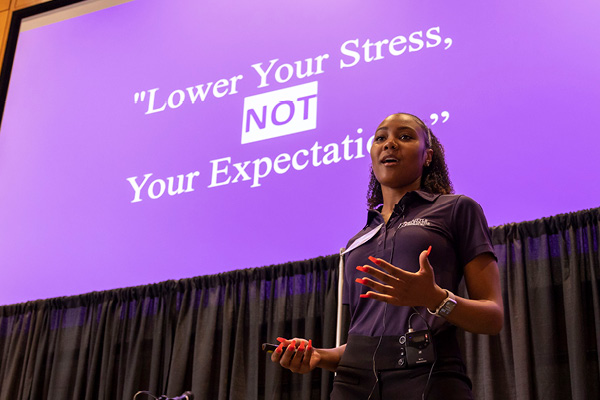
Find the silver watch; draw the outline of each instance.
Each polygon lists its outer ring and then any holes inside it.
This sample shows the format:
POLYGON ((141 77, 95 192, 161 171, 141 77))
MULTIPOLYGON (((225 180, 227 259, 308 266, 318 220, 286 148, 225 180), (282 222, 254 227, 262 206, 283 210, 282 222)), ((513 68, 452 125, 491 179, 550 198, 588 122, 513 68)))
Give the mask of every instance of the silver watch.
POLYGON ((427 308, 428 312, 432 314, 439 317, 447 317, 453 310, 457 303, 454 294, 448 290, 446 290, 447 296, 437 308, 434 313, 427 308))

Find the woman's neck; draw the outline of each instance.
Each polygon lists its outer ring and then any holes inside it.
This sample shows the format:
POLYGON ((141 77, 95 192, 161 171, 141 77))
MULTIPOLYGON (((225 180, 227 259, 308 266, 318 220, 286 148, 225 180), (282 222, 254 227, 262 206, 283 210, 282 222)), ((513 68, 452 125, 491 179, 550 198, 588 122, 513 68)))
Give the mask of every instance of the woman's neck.
POLYGON ((386 223, 389 219, 393 211, 395 206, 404 196, 408 192, 420 189, 420 178, 415 184, 408 187, 400 188, 396 188, 382 187, 383 205, 381 213, 386 223))

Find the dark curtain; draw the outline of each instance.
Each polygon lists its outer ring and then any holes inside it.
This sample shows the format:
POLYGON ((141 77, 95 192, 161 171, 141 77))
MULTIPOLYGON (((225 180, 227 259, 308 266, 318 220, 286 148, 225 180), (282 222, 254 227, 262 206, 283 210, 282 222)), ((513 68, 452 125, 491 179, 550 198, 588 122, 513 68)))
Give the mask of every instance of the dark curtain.
MULTIPOLYGON (((332 373, 320 371, 301 376, 288 373, 269 361, 261 346, 262 342, 276 342, 276 337, 311 337, 317 347, 334 347, 337 298, 337 274, 339 259, 338 255, 299 262, 130 288, 0 307, 0 399, 132 399, 137 391, 146 390, 156 395, 177 396, 190 389, 198 399, 327 399, 332 379, 332 373)), ((136 399, 150 399, 145 394, 136 399)))
POLYGON ((499 262, 505 311, 504 329, 497 337, 462 333, 463 348, 469 373, 474 383, 474 394, 478 400, 533 399, 555 400, 574 399, 600 399, 600 358, 598 350, 600 346, 600 259, 598 251, 598 238, 600 226, 600 208, 531 221, 492 228, 492 237, 499 262))
MULTIPOLYGON (((259 347, 262 342, 274 342, 277 336, 312 338, 316 347, 333 347, 335 335, 339 255, 306 261, 71 297, 0 307, 0 399, 131 399, 139 389, 172 397, 191 389, 197 399, 327 399, 333 375, 323 370, 302 376, 292 374, 271 363, 259 347)), ((464 354, 476 399, 600 399, 600 290, 600 261, 598 251, 600 208, 528 222, 492 228, 492 236, 499 261, 505 309, 504 330, 497 337, 461 333, 464 354)))

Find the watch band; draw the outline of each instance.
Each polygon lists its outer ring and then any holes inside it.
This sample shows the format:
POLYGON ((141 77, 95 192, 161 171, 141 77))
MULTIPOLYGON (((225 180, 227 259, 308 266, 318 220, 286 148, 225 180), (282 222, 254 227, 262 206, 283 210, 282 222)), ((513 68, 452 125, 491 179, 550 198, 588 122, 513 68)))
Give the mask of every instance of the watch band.
POLYGON ((457 303, 454 294, 448 290, 446 290, 447 296, 437 308, 434 312, 427 308, 428 312, 438 317, 447 317, 453 310, 457 303))

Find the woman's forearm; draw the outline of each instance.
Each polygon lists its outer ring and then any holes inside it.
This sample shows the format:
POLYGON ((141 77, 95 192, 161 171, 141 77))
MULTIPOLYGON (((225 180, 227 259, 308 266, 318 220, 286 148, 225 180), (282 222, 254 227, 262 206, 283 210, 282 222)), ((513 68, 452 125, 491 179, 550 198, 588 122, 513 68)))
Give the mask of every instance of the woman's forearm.
POLYGON ((338 366, 342 356, 345 350, 346 344, 335 348, 319 349, 315 349, 319 352, 320 360, 318 366, 319 367, 330 371, 335 372, 338 366))
POLYGON ((504 319, 503 302, 500 287, 500 279, 497 264, 490 255, 479 256, 465 267, 465 280, 469 298, 456 297, 456 305, 454 309, 447 317, 448 321, 469 332, 480 334, 498 334, 502 328, 504 319))
POLYGON ((457 303, 454 310, 445 318, 451 323, 467 331, 478 334, 483 334, 494 335, 499 333, 502 328, 503 322, 503 311, 502 306, 493 301, 487 300, 476 300, 461 298, 457 296, 456 301, 457 303))

